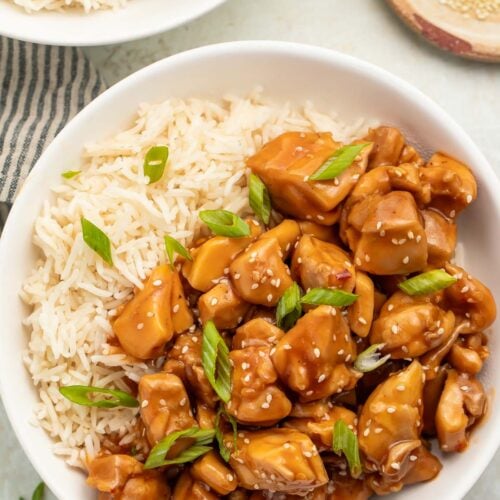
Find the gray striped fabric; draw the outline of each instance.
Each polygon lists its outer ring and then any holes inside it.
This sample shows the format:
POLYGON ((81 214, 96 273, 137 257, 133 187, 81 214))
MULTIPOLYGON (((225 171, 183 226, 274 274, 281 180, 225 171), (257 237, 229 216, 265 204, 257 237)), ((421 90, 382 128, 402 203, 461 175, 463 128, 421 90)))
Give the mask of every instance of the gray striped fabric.
POLYGON ((95 97, 105 88, 104 82, 85 56, 79 49, 68 47, 51 47, 22 42, 0 37, 0 202, 12 201, 17 190, 44 149, 70 118, 95 97))

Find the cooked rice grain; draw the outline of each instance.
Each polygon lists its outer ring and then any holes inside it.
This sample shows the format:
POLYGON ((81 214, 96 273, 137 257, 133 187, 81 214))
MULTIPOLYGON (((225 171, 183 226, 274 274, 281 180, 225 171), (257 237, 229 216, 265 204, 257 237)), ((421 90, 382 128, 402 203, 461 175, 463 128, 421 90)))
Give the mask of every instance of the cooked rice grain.
POLYGON ((106 436, 119 433, 124 443, 133 440, 135 409, 124 408, 112 410, 82 407, 70 403, 58 393, 59 386, 78 384, 127 389, 126 378, 138 381, 143 374, 156 369, 113 350, 106 342, 112 332, 109 321, 120 305, 129 300, 135 286, 141 287, 142 280, 165 258, 163 235, 169 234, 187 244, 201 231, 197 212, 202 209, 226 209, 243 214, 248 213, 245 158, 255 152, 266 142, 287 130, 314 130, 331 131, 336 139, 347 142, 365 132, 367 127, 361 120, 353 128, 340 123, 334 115, 320 114, 309 102, 302 108, 265 102, 258 91, 248 98, 228 97, 219 102, 196 99, 183 100, 171 99, 159 104, 145 104, 141 106, 134 126, 110 139, 87 148, 81 174, 56 186, 53 199, 45 203, 35 223, 33 241, 42 253, 35 270, 25 283, 20 295, 34 310, 24 322, 30 332, 29 348, 23 357, 38 389, 41 401, 34 410, 39 423, 55 440, 54 451, 74 466, 83 466, 85 458, 99 452, 101 442, 106 436), (87 247, 82 240, 80 219, 83 215, 104 230, 112 242, 114 266, 108 266, 87 247), (144 154, 152 145, 169 144, 170 157, 164 178, 155 184, 146 185, 142 170, 144 154))

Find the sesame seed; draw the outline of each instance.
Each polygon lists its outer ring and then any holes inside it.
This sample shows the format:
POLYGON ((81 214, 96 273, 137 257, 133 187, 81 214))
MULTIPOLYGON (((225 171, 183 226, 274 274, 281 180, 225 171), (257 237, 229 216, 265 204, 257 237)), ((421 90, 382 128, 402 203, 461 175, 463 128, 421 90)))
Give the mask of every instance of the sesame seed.
POLYGON ((455 217, 456 213, 456 211, 455 210, 451 210, 449 214, 450 217, 453 218, 455 217))
POLYGON ((469 387, 464 385, 460 387, 461 390, 465 392, 469 391, 469 387))
POLYGON ((291 445, 287 442, 286 441, 283 445, 284 448, 287 449, 291 448, 291 445))
POLYGON ((172 311, 174 314, 178 312, 180 308, 180 306, 181 305, 177 304, 172 308, 172 311))
POLYGON ((390 406, 388 407, 387 408, 387 413, 391 414, 395 413, 396 410, 397 409, 391 406, 390 406))
POLYGON ((300 264, 302 263, 302 258, 300 257, 297 258, 297 263, 300 264))
POLYGON ((250 364, 246 362, 243 362, 241 365, 241 366, 243 370, 248 370, 246 369, 250 368, 250 364))
POLYGON ((185 346, 182 347, 181 352, 182 354, 186 354, 188 352, 189 348, 186 344, 185 346))
POLYGON ((308 174, 307 176, 306 174, 303 178, 304 182, 307 182, 309 178, 308 174))
POLYGON ((259 351, 259 353, 258 353, 260 357, 265 357, 266 355, 264 351, 259 351))
POLYGON ((363 435, 363 436, 367 437, 370 433, 370 429, 368 427, 364 430, 363 435))
POLYGON ((407 234, 408 238, 408 239, 412 240, 414 239, 414 235, 413 231, 410 230, 410 232, 409 230, 407 234))
POLYGON ((303 451, 303 455, 308 458, 311 458, 313 456, 312 452, 305 451, 304 453, 303 451))
POLYGON ((157 287, 162 285, 162 280, 158 279, 158 280, 153 281, 153 286, 156 286, 157 287))
POLYGON ((161 406, 166 406, 167 403, 166 403, 165 399, 160 399, 159 402, 161 406))
POLYGON ((334 181, 334 185, 337 186, 341 183, 340 182, 337 176, 336 178, 335 176, 334 181))
POLYGON ((239 273, 235 273, 234 276, 233 276, 235 280, 239 280, 241 276, 239 273))
POLYGON ((137 325, 137 329, 140 330, 142 330, 144 327, 144 323, 138 323, 137 325))
POLYGON ((400 470, 400 464, 396 462, 392 462, 394 463, 391 463, 391 468, 392 468, 396 470, 400 470))
POLYGON ((321 354, 320 349, 316 347, 316 348, 313 349, 314 356, 317 358, 319 358, 321 354))
POLYGON ((403 385, 401 384, 397 386, 396 389, 397 391, 401 392, 405 391, 406 387, 403 385))
POLYGON ((146 313, 146 315, 149 319, 150 318, 154 317, 154 313, 150 311, 146 313))
POLYGON ((402 260, 403 264, 408 264, 410 260, 410 257, 409 256, 405 256, 402 260))
POLYGON ((402 346, 401 349, 404 353, 408 353, 409 351, 408 352, 408 347, 406 346, 402 346))
POLYGON ((219 300, 215 297, 214 296, 211 300, 210 304, 213 306, 217 305, 218 301, 219 300))
POLYGON ((392 244, 397 245, 399 244, 398 240, 394 238, 392 238, 391 241, 392 244))
POLYGON ((418 457, 415 455, 410 455, 409 460, 413 462, 417 460, 418 457))
POLYGON ((292 346, 288 344, 284 344, 283 347, 284 350, 291 350, 292 348, 292 346))
POLYGON ((393 324, 391 327, 391 332, 394 334, 398 334, 399 332, 399 326, 397 324, 393 324))
POLYGON ((278 277, 275 281, 275 287, 278 288, 280 287, 281 283, 281 279, 279 278, 278 277))
POLYGON ((337 309, 336 311, 335 307, 332 307, 330 311, 330 313, 332 316, 336 316, 337 314, 337 309))
POLYGON ((379 233, 380 237, 385 237, 386 233, 386 232, 383 228, 379 233))
POLYGON ((313 390, 310 390, 306 392, 306 396, 311 396, 313 394, 313 390))
POLYGON ((358 318, 359 323, 364 324, 362 325, 367 325, 367 320, 365 318, 361 317, 358 318))
POLYGON ((389 304, 387 307, 388 312, 389 311, 392 311, 394 309, 394 305, 393 304, 389 304))
POLYGON ((244 444, 250 444, 250 440, 248 438, 244 438, 243 440, 244 444))
POLYGON ((257 283, 253 283, 250 288, 253 290, 257 289, 259 286, 259 284, 257 283))
POLYGON ((377 427, 379 428, 375 428, 374 432, 376 433, 374 434, 379 434, 383 432, 383 428, 377 427))
POLYGON ((321 374, 318 378, 318 380, 317 378, 318 383, 322 383, 326 378, 326 375, 325 374, 321 374))
POLYGON ((269 393, 266 396, 266 401, 270 403, 272 401, 273 397, 273 395, 269 393))
POLYGON ((229 267, 225 267, 223 271, 226 276, 229 272, 229 267))
POLYGON ((149 402, 148 400, 143 400, 141 404, 142 409, 143 408, 146 408, 148 406, 149 402))
POLYGON ((352 357, 351 354, 348 354, 345 359, 345 362, 349 362, 350 361, 352 357))
POLYGON ((367 254, 365 254, 364 258, 366 262, 370 262, 370 256, 367 254))
POLYGON ((362 263, 360 258, 358 257, 356 257, 355 260, 356 265, 361 266, 362 263))
POLYGON ((317 217, 317 219, 322 221, 326 218, 322 215, 318 214, 317 217))
POLYGON ((418 244, 421 240, 422 238, 422 237, 421 235, 417 235, 415 239, 418 244))
POLYGON ((382 221, 378 221, 376 225, 376 229, 379 230, 382 228, 382 221))
POLYGON ((274 347, 270 350, 269 355, 272 356, 273 356, 276 351, 276 348, 274 347))
POLYGON ((464 294, 468 292, 470 288, 468 288, 470 287, 466 285, 461 289, 461 293, 464 294))
POLYGON ((340 356, 342 356, 344 353, 344 349, 341 349, 336 353, 340 356))
POLYGON ((229 473, 226 475, 226 479, 231 482, 234 480, 234 476, 232 474, 229 473))
POLYGON ((247 374, 243 379, 244 382, 249 382, 251 378, 251 375, 249 374, 247 374))
POLYGON ((473 197, 470 193, 468 196, 467 194, 466 200, 469 205, 472 202, 473 198, 473 197))
POLYGON ((264 409, 269 409, 270 405, 268 402, 265 402, 261 404, 261 408, 264 409))
POLYGON ((272 294, 268 294, 267 297, 267 301, 270 302, 273 300, 273 296, 272 294))
POLYGON ((444 334, 445 330, 442 326, 441 329, 440 327, 437 331, 437 334, 441 335, 444 334))
POLYGON ((183 398, 179 403, 179 404, 181 407, 185 406, 186 402, 186 398, 183 398))

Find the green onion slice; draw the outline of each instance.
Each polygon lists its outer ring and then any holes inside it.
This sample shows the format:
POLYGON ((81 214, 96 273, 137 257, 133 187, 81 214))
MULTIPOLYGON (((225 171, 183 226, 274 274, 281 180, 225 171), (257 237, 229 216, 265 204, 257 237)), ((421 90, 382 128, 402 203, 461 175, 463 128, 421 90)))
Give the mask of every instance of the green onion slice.
POLYGON ((110 265, 114 264, 113 263, 111 252, 111 247, 110 240, 106 234, 99 228, 87 219, 82 216, 81 221, 84 242, 101 257, 104 261, 110 265))
POLYGON ((169 154, 169 150, 167 146, 154 146, 148 150, 145 156, 143 168, 144 173, 149 179, 148 184, 151 184, 160 180, 163 175, 169 154))
POLYGON ((358 296, 355 294, 338 289, 320 288, 313 288, 302 297, 301 301, 303 304, 314 305, 328 305, 338 307, 348 306, 352 304, 357 300, 358 296))
POLYGON ((285 330, 288 330, 293 327, 296 322, 300 317, 302 313, 301 296, 301 290, 298 284, 295 281, 284 293, 277 304, 276 313, 276 318, 277 326, 285 330))
POLYGON ((199 217, 210 229, 214 234, 229 237, 242 237, 250 235, 250 229, 247 223, 234 213, 224 210, 206 210, 199 212, 199 217))
POLYGON ((249 202, 250 206, 254 212, 263 223, 267 225, 269 223, 271 212, 271 203, 269 193, 267 188, 260 178, 256 175, 252 173, 249 178, 249 202))
POLYGON ((212 446, 208 446, 213 440, 215 432, 213 429, 202 429, 196 426, 187 429, 171 433, 158 442, 151 451, 144 465, 144 469, 152 469, 168 465, 185 463, 194 461, 195 459, 212 450, 212 446), (183 438, 190 438, 194 439, 194 443, 174 458, 170 459, 166 459, 167 454, 171 448, 178 440, 183 438))
POLYGON ((220 407, 217 413, 215 421, 215 437, 218 443, 219 447, 220 454, 225 461, 228 462, 230 458, 232 451, 225 445, 222 432, 220 428, 220 419, 222 415, 228 420, 232 427, 233 433, 233 437, 234 451, 238 450, 237 449, 237 423, 235 419, 230 415, 221 407, 220 407))
POLYGON ((331 157, 326 160, 313 174, 308 177, 310 181, 331 180, 338 176, 353 164, 354 160, 363 149, 371 143, 364 143, 362 144, 355 144, 344 146, 336 150, 331 157))
POLYGON ((76 171, 73 171, 69 170, 69 171, 64 172, 60 175, 64 178, 67 179, 71 179, 80 174, 81 172, 80 170, 76 171))
POLYGON ((139 402, 128 393, 120 390, 78 385, 73 386, 64 386, 59 388, 59 392, 67 399, 76 404, 84 406, 103 408, 128 407, 139 407, 139 402), (112 399, 92 400, 88 397, 91 393, 108 395, 113 397, 112 399))
POLYGON ((343 453, 347 460, 352 478, 356 478, 361 475, 362 469, 357 436, 353 432, 341 418, 335 422, 333 432, 333 440, 332 447, 334 452, 339 455, 343 453))
POLYGON ((32 496, 32 500, 41 500, 44 498, 44 494, 45 486, 44 482, 40 482, 37 486, 33 492, 32 496))
POLYGON ((208 321, 205 325, 203 330, 202 349, 202 365, 207 378, 217 395, 226 403, 231 399, 231 379, 232 369, 229 357, 229 349, 212 321, 208 321))
POLYGON ((390 354, 381 357, 380 352, 383 348, 385 344, 381 343, 377 344, 374 344, 369 347, 358 355, 356 359, 354 364, 354 368, 358 371, 364 373, 372 371, 378 368, 387 362, 391 358, 390 354))
POLYGON ((191 261, 193 260, 188 250, 178 241, 174 238, 168 235, 164 237, 165 246, 168 258, 169 258, 170 265, 173 270, 174 267, 174 252, 191 261))
POLYGON ((422 295, 432 293, 446 288, 457 282, 457 278, 450 275, 446 272, 440 269, 436 269, 431 271, 420 274, 398 284, 398 287, 404 292, 409 295, 422 295))

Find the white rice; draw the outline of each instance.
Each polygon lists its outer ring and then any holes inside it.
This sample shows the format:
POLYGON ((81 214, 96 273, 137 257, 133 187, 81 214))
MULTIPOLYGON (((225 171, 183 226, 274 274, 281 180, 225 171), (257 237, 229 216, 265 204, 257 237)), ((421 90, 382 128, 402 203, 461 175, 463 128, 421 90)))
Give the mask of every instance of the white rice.
POLYGON ((15 4, 20 6, 30 13, 46 10, 63 10, 68 8, 75 9, 82 9, 87 13, 92 11, 106 9, 116 9, 125 6, 128 0, 12 0, 15 4))
POLYGON ((157 264, 164 260, 163 235, 168 234, 188 244, 201 228, 197 214, 200 209, 226 209, 242 214, 248 213, 245 158, 254 153, 266 142, 287 130, 312 130, 331 131, 336 139, 347 142, 365 133, 368 127, 361 119, 353 127, 340 123, 333 114, 321 114, 308 102, 303 107, 265 102, 259 91, 246 98, 228 96, 219 102, 196 99, 182 100, 172 99, 159 104, 142 104, 134 125, 111 139, 87 147, 81 174, 54 187, 54 198, 46 202, 35 224, 33 241, 42 253, 36 267, 24 285, 20 296, 34 309, 25 322, 29 332, 29 347, 23 358, 41 397, 34 413, 34 423, 44 428, 54 440, 54 452, 64 457, 69 464, 82 467, 87 455, 92 456, 99 451, 102 439, 110 433, 118 433, 125 443, 133 440, 133 428, 137 410, 129 409, 107 410, 77 406, 64 399, 58 392, 59 386, 78 384, 127 389, 126 377, 136 381, 150 369, 145 363, 137 362, 120 353, 111 353, 107 341, 112 332, 109 320, 157 264), (83 215, 105 231, 112 243, 114 266, 110 268, 82 240, 80 220, 83 215), (171 151, 166 173, 160 182, 148 186, 142 172, 144 154, 152 145, 167 144, 171 151))

